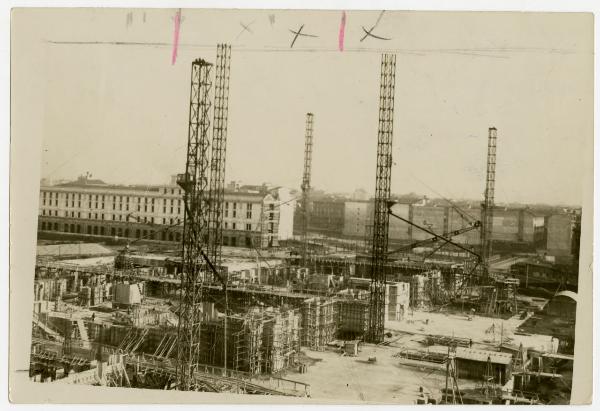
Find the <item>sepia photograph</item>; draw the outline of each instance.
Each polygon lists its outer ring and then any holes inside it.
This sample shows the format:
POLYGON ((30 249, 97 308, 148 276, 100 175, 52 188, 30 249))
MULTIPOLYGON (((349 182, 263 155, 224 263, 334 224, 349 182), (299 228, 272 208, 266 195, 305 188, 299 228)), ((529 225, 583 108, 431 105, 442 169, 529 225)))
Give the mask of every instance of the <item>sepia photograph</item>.
POLYGON ((99 8, 14 8, 11 15, 11 378, 16 402, 62 401, 81 387, 90 389, 77 402, 105 402, 113 394, 134 403, 147 394, 201 403, 270 403, 550 405, 591 402, 592 382, 592 269, 594 94, 594 17, 592 13, 414 11, 382 10, 135 9, 99 8))

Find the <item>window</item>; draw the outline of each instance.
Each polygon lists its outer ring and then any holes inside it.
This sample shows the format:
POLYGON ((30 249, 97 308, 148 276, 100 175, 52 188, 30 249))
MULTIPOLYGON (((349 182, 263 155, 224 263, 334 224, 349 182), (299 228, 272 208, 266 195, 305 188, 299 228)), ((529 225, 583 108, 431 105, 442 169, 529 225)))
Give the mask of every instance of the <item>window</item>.
POLYGON ((235 218, 236 218, 236 211, 234 207, 232 214, 232 217, 235 218))
POLYGON ((81 218, 81 212, 76 213, 78 214, 78 218, 81 218))
POLYGON ((41 229, 44 230, 46 229, 46 224, 47 223, 43 222, 41 224, 41 229))
POLYGON ((115 210, 116 209, 116 205, 114 202, 113 205, 112 209, 115 210))
POLYGON ((250 210, 249 209, 246 213, 246 218, 248 219, 252 219, 252 211, 250 210))
POLYGON ((103 235, 105 234, 105 229, 102 225, 100 228, 100 234, 103 235))
POLYGON ((46 200, 44 197, 43 201, 43 205, 46 205, 46 200))
POLYGON ((115 221, 116 217, 113 213, 112 218, 112 220, 115 221))
POLYGON ((101 219, 104 220, 104 215, 102 212, 101 217, 101 219))
POLYGON ((225 222, 224 224, 224 228, 227 229, 228 229, 228 222, 225 222))
POLYGON ((170 210, 170 214, 173 214, 173 208, 171 205, 170 210))
POLYGON ((235 211, 237 204, 237 203, 233 202, 233 208, 235 211))
POLYGON ((78 201, 78 208, 81 208, 81 201, 78 201))
POLYGON ((236 223, 234 223, 236 222, 232 223, 232 229, 235 230, 236 228, 236 223))
POLYGON ((163 214, 166 214, 166 206, 163 206, 163 214))
POLYGON ((252 229, 252 225, 250 224, 246 224, 246 231, 251 231, 252 229))
POLYGON ((45 210, 42 210, 42 215, 45 216, 46 212, 45 210))

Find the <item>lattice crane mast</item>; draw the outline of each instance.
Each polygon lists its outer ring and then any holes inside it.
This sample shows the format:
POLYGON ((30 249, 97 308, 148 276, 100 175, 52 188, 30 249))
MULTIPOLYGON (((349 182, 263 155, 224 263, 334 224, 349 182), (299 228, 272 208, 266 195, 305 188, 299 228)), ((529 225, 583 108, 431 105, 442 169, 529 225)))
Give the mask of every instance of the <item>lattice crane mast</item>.
POLYGON ((208 220, 208 159, 210 119, 209 114, 211 105, 209 94, 212 86, 211 75, 212 64, 198 58, 192 62, 188 131, 187 156, 185 173, 177 175, 177 184, 183 189, 184 205, 184 222, 182 244, 182 265, 177 350, 177 389, 186 391, 194 389, 194 376, 200 357, 202 286, 206 271, 204 258, 209 225, 208 220))
POLYGON ((368 328, 366 338, 368 342, 377 343, 382 342, 384 338, 386 267, 388 248, 389 218, 388 209, 388 203, 390 196, 392 157, 393 126, 396 56, 392 54, 383 54, 381 60, 378 133, 377 148, 376 180, 375 189, 372 250, 371 261, 371 277, 368 328))
POLYGON ((304 163, 302 183, 301 187, 302 193, 302 198, 301 202, 302 210, 302 246, 301 263, 304 268, 307 264, 308 250, 309 201, 311 178, 312 159, 313 139, 313 127, 314 117, 313 113, 306 113, 305 136, 305 140, 304 163))
POLYGON ((481 247, 481 253, 483 273, 484 277, 489 276, 489 259, 491 255, 492 249, 493 215, 494 207, 495 185, 496 161, 496 149, 497 131, 495 127, 488 128, 488 142, 486 180, 486 184, 484 196, 484 202, 482 205, 482 220, 480 241, 481 247))

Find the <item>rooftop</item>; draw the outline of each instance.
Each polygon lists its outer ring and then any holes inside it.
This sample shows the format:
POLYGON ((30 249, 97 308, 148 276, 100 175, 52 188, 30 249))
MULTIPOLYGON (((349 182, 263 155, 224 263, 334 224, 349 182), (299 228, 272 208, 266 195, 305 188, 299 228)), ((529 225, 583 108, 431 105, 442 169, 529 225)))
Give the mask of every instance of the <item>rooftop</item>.
MULTIPOLYGON (((490 361, 495 364, 502 364, 507 365, 512 362, 512 354, 508 353, 492 351, 461 347, 456 347, 456 358, 460 359, 483 362, 487 362, 490 357, 490 361)), ((448 354, 448 346, 429 346, 429 352, 440 354, 448 354)))

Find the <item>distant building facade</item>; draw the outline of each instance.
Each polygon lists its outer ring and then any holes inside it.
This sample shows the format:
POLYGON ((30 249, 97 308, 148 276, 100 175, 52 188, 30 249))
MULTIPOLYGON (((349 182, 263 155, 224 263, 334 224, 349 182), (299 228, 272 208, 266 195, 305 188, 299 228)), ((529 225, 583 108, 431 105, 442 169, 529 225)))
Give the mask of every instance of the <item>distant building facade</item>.
POLYGON ((545 217, 546 250, 547 254, 554 257, 556 262, 563 263, 570 263, 578 249, 579 235, 577 234, 576 227, 581 221, 581 215, 577 212, 566 212, 568 213, 554 214, 545 217))
MULTIPOLYGON (((309 231, 348 238, 362 239, 370 237, 373 218, 373 200, 321 199, 310 202, 309 209, 309 231)), ((430 231, 440 234, 446 234, 467 227, 472 223, 481 219, 481 210, 477 207, 464 206, 460 208, 450 205, 430 204, 426 198, 421 200, 397 202, 392 209, 393 213, 430 231)), ((544 228, 544 219, 525 207, 515 208, 495 207, 493 218, 493 241, 534 245, 538 243, 543 244, 544 228)), ((389 226, 389 239, 393 241, 415 242, 431 238, 431 234, 390 215, 389 226)), ((465 233, 452 237, 455 242, 463 244, 478 245, 480 241, 480 230, 474 229, 465 233)), ((296 224, 296 233, 299 233, 299 224, 296 224)), ((296 216, 297 223, 301 220, 296 216)))
MULTIPOLYGON (((100 180, 92 180, 84 176, 75 181, 51 186, 47 185, 40 187, 38 230, 42 232, 67 233, 88 236, 113 237, 138 239, 142 238, 159 241, 181 241, 184 213, 183 192, 173 179, 169 185, 147 186, 127 186, 106 184, 100 180)), ((280 188, 270 189, 264 186, 228 186, 224 193, 223 216, 223 245, 245 247, 278 247, 280 237, 279 232, 280 227, 284 228, 284 235, 289 235, 293 217, 285 209, 282 222, 280 210, 280 188)))

